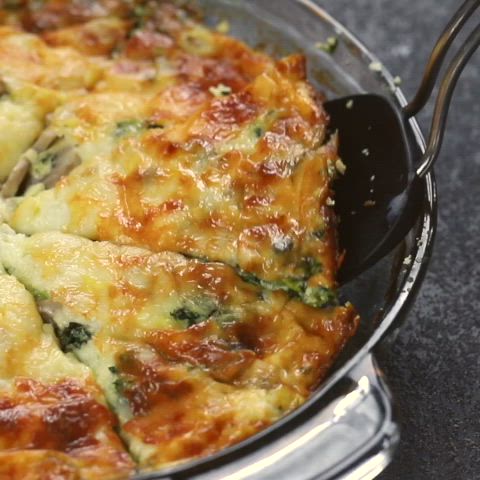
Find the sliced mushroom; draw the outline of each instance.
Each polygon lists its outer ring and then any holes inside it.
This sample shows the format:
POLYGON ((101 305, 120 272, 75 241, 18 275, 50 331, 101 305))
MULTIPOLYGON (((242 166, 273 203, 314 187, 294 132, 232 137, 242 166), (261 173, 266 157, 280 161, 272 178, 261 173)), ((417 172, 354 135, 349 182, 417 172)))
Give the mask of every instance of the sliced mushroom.
POLYGON ((38 310, 44 321, 47 323, 53 324, 55 315, 59 312, 62 308, 60 304, 51 300, 43 300, 37 303, 38 310))
POLYGON ((29 160, 23 156, 18 162, 12 170, 9 176, 6 181, 3 185, 0 194, 2 198, 10 198, 15 196, 19 190, 21 185, 27 176, 30 170, 31 164, 29 160))
POLYGON ((55 164, 50 173, 42 181, 46 188, 51 188, 63 177, 67 175, 76 167, 81 164, 81 159, 77 152, 72 148, 59 153, 55 161, 55 164))
POLYGON ((1 96, 8 93, 8 89, 6 84, 1 78, 0 81, 0 96, 1 96))
POLYGON ((26 188, 41 183, 47 188, 52 188, 62 177, 67 175, 72 170, 81 163, 81 159, 71 143, 63 137, 50 130, 46 130, 39 138, 33 147, 38 153, 37 157, 31 161, 30 177, 27 182, 26 188))
MULTIPOLYGON (((56 142, 61 139, 53 130, 45 130, 38 138, 31 148, 24 153, 10 173, 0 192, 1 197, 6 198, 14 197, 19 191, 22 185, 28 177, 33 164, 37 158, 39 153, 49 148, 56 142)), ((38 182, 29 180, 27 187, 38 182)), ((0 90, 1 88, 1 81, 0 83, 0 90)))
POLYGON ((20 188, 23 191, 34 185, 42 184, 47 188, 52 188, 62 177, 67 175, 77 166, 81 163, 81 159, 71 144, 63 137, 51 129, 46 129, 38 138, 31 148, 24 153, 10 174, 0 191, 0 195, 4 198, 9 198, 19 194, 20 188))
POLYGON ((39 153, 47 149, 53 145, 57 141, 62 138, 54 131, 48 129, 43 131, 36 141, 32 147, 35 151, 39 153))

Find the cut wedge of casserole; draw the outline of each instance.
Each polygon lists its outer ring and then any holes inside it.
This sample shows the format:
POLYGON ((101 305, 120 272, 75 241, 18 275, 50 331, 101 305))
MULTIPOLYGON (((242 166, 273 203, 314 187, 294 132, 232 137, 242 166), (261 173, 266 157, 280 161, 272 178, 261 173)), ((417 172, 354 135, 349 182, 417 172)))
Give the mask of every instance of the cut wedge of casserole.
POLYGON ((46 115, 59 105, 59 99, 55 92, 4 76, 0 83, 0 182, 5 181, 14 167, 21 158, 23 153, 29 149, 44 129, 46 115))
POLYGON ((207 454, 239 441, 273 422, 302 403, 323 377, 340 349, 356 329, 357 318, 352 307, 333 306, 323 309, 315 309, 289 297, 284 292, 270 292, 245 282, 230 267, 216 263, 206 263, 171 253, 152 253, 143 249, 96 242, 60 233, 35 234, 31 237, 15 234, 4 227, 0 237, 0 259, 6 270, 26 284, 36 297, 42 312, 53 324, 64 350, 71 351, 93 370, 109 401, 119 416, 123 433, 133 454, 143 468, 152 468, 194 456, 207 454))
MULTIPOLYGON (((225 262, 262 280, 266 288, 287 290, 296 293, 313 306, 322 306, 322 300, 305 294, 311 279, 311 286, 332 287, 337 266, 332 233, 329 183, 332 167, 337 159, 335 138, 323 146, 325 125, 321 112, 312 101, 306 83, 286 77, 282 70, 298 69, 300 60, 294 56, 259 76, 239 93, 223 98, 210 97, 202 101, 206 94, 188 85, 171 86, 155 97, 121 92, 92 94, 65 104, 53 114, 48 130, 57 138, 71 143, 82 163, 53 187, 9 202, 5 215, 8 222, 15 230, 30 234, 45 231, 63 231, 98 240, 106 240, 148 248, 154 251, 175 251, 196 257, 225 262), (182 112, 182 103, 175 103, 176 112, 170 108, 174 95, 185 95, 188 100, 187 113, 182 112), (192 111, 192 98, 195 103, 199 111, 192 111)), ((61 158, 55 156, 54 146, 40 153, 36 160, 49 172, 61 158)))
POLYGON ((71 48, 51 48, 35 35, 23 32, 11 27, 0 26, 0 182, 7 178, 14 167, 42 132, 46 123, 46 116, 54 110, 71 95, 83 92, 96 83, 102 71, 95 63, 71 48))
POLYGON ((116 422, 106 405, 103 395, 95 383, 89 370, 70 355, 66 355, 60 350, 50 326, 43 325, 32 296, 17 280, 5 274, 0 275, 0 478, 13 480, 26 478, 33 479, 60 478, 97 480, 124 478, 134 471, 134 465, 114 430, 116 422))
MULTIPOLYGON (((34 183, 44 185, 46 189, 27 189, 26 195, 7 201, 3 208, 4 219, 16 230, 25 233, 59 231, 161 251, 167 250, 229 264, 271 290, 284 290, 296 295, 312 306, 323 306, 323 298, 312 295, 310 287, 333 288, 337 266, 330 184, 338 158, 336 140, 326 137, 327 117, 305 77, 305 60, 297 54, 276 63, 237 41, 171 14, 172 18, 126 35, 114 56, 100 59, 83 53, 82 57, 98 66, 104 72, 87 93, 67 100, 49 117, 45 134, 61 142, 63 153, 67 143, 76 156, 78 167, 43 181, 54 169, 61 168, 64 160, 55 141, 31 157, 34 183), (163 47, 159 31, 167 38, 163 47)), ((52 46, 42 46, 50 51, 74 51, 74 44, 85 45, 79 40, 88 30, 95 40, 88 45, 103 54, 109 43, 95 31, 108 30, 105 19, 43 35, 52 46)), ((110 21, 110 39, 124 38, 125 23, 110 21)))

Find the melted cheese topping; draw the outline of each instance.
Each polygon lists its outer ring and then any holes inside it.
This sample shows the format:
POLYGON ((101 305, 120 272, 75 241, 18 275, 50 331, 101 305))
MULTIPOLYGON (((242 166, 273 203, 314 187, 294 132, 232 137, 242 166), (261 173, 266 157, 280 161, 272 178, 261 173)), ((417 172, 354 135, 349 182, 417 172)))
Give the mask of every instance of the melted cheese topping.
POLYGON ((61 96, 57 92, 17 80, 11 77, 5 76, 3 82, 3 90, 0 94, 0 181, 5 180, 21 156, 37 138, 44 129, 46 115, 54 110, 61 103, 61 96))
POLYGON ((335 291, 335 274, 339 263, 330 185, 338 162, 336 137, 327 137, 327 116, 306 78, 304 57, 296 54, 278 62, 232 38, 210 30, 167 2, 104 0, 91 2, 58 0, 35 1, 21 0, 0 8, 0 156, 0 183, 16 175, 27 159, 29 170, 15 198, 0 199, 0 215, 9 226, 0 227, 0 264, 27 287, 37 302, 7 274, 0 278, 0 478, 34 478, 39 470, 61 479, 127 478, 132 466, 113 431, 114 421, 103 400, 103 394, 119 424, 119 431, 138 467, 145 471, 216 452, 261 430, 304 402, 325 375, 348 338, 355 332, 358 320, 352 305, 340 306, 335 291), (53 433, 45 434, 45 418, 52 411, 67 412, 55 418, 53 433), (23 415, 17 424, 8 412, 15 408, 23 415), (9 425, 2 423, 4 404, 9 425))
POLYGON ((281 292, 266 292, 241 280, 232 268, 222 264, 205 263, 170 253, 155 254, 145 250, 102 243, 58 233, 38 234, 28 237, 5 231, 0 235, 0 259, 6 269, 25 282, 49 310, 62 338, 71 333, 72 325, 80 326, 88 332, 83 343, 71 346, 79 358, 93 369, 111 404, 115 406, 132 449, 144 467, 151 467, 197 455, 202 455, 237 441, 272 422, 304 401, 323 377, 339 350, 356 328, 356 319, 352 307, 311 308, 281 292), (209 443, 207 433, 212 427, 216 432, 209 443), (182 424, 180 433, 172 433, 182 424))
POLYGON ((97 65, 70 48, 50 48, 37 36, 19 31, 13 28, 0 26, 0 76, 3 91, 0 91, 0 181, 5 180, 20 157, 34 142, 45 127, 46 115, 54 110, 69 96, 65 93, 89 88, 98 80, 101 70, 97 65))
MULTIPOLYGON (((92 92, 65 102, 50 118, 48 130, 71 140, 83 163, 53 188, 19 200, 8 210, 7 220, 12 227, 24 233, 59 230, 95 239, 146 247, 154 251, 170 250, 226 263, 252 273, 262 279, 275 282, 290 278, 308 280, 312 273, 306 268, 305 259, 313 259, 317 266, 315 284, 332 288, 337 259, 331 255, 335 240, 330 233, 329 183, 332 166, 337 158, 335 141, 325 144, 326 115, 315 101, 313 90, 304 82, 305 69, 303 57, 293 56, 276 64, 233 40, 187 23, 180 31, 174 30, 166 45, 149 30, 133 33, 114 60, 103 59, 104 75, 92 92)), ((47 36, 55 44, 73 44, 73 38, 99 31, 107 20, 95 21, 47 36)), ((116 36, 107 29, 107 37, 121 37, 125 24, 119 21, 110 25, 116 36)), ((48 47, 41 45, 50 52, 68 52, 73 56, 71 47, 48 47)), ((104 39, 94 35, 100 53, 104 53, 104 39)))
POLYGON ((101 69, 88 59, 78 53, 73 49, 68 47, 60 48, 50 48, 40 39, 35 35, 24 33, 8 27, 0 27, 0 75, 8 76, 46 88, 62 90, 80 89, 92 87, 99 77, 101 69))
POLYGON ((44 326, 31 296, 15 279, 5 275, 0 275, 0 377, 0 478, 20 479, 36 465, 44 475, 59 475, 61 471, 70 472, 73 478, 80 474, 85 479, 107 478, 112 479, 123 477, 133 470, 132 465, 113 429, 114 421, 103 400, 103 396, 94 383, 90 371, 71 356, 65 356, 58 347, 50 326, 44 326))

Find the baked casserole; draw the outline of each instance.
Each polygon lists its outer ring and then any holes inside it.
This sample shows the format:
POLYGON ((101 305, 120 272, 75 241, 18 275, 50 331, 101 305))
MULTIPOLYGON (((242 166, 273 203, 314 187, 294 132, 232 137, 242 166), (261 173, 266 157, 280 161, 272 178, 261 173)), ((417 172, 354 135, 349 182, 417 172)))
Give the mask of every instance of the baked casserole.
POLYGON ((332 182, 343 166, 337 154, 337 137, 328 133, 328 119, 319 97, 306 80, 305 58, 299 54, 276 60, 229 36, 226 21, 211 29, 203 25, 189 2, 106 0, 21 0, 0 2, 0 180, 2 184, 0 250, 0 478, 119 479, 207 455, 246 439, 302 404, 323 379, 342 348, 355 331, 359 320, 352 305, 339 303, 334 279, 342 257, 337 247, 332 182))

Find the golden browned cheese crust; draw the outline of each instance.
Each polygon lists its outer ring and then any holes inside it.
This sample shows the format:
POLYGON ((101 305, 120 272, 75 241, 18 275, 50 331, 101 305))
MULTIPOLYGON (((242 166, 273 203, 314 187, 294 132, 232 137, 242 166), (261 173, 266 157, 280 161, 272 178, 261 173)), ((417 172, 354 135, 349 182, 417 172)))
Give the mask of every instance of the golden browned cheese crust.
POLYGON ((42 233, 27 237, 4 230, 0 235, 0 262, 35 293, 41 309, 55 326, 64 349, 71 350, 92 369, 118 415, 127 442, 143 468, 152 467, 210 453, 239 441, 273 422, 302 403, 324 377, 340 349, 356 329, 357 319, 352 307, 332 306, 320 309, 308 306, 282 292, 269 292, 243 281, 232 268, 223 264, 199 261, 168 252, 157 254, 138 248, 96 242, 60 233, 42 233))
POLYGON ((275 60, 229 36, 201 24, 187 1, 182 9, 166 1, 17 0, 0 2, 0 218, 6 225, 0 226, 0 287, 19 289, 19 280, 35 298, 22 289, 24 316, 37 330, 39 349, 21 339, 20 323, 8 325, 19 302, 12 295, 0 298, 0 330, 10 331, 11 345, 0 342, 0 447, 0 479, 128 479, 135 462, 139 470, 148 471, 213 453, 246 439, 301 405, 321 382, 346 342, 355 332, 359 320, 353 307, 338 302, 335 277, 339 265, 331 184, 338 172, 337 137, 328 135, 328 118, 315 91, 307 82, 305 59, 301 54, 275 60), (43 373, 28 365, 43 355, 43 373), (115 427, 132 458, 124 451, 115 427))
POLYGON ((36 308, 33 298, 18 281, 4 274, 0 275, 0 479, 49 478, 115 479, 124 477, 134 471, 134 466, 115 431, 116 420, 107 407, 103 395, 88 370, 76 360, 62 353, 54 338, 51 327, 44 326, 36 308))
POLYGON ((229 37, 211 31, 167 9, 166 15, 153 15, 152 25, 145 18, 143 29, 135 29, 123 20, 101 19, 44 35, 45 41, 9 30, 4 34, 29 43, 28 52, 37 49, 39 58, 31 69, 22 58, 5 58, 3 69, 26 81, 64 93, 63 105, 50 115, 47 131, 71 147, 82 163, 53 187, 14 202, 6 215, 9 225, 23 233, 58 230, 92 238, 145 247, 155 251, 173 251, 230 264, 286 290, 285 280, 306 281, 332 289, 337 262, 331 212, 329 184, 337 159, 335 138, 326 142, 326 116, 305 79, 304 57, 294 55, 277 63, 229 37), (60 53, 69 56, 65 74, 55 66, 60 53), (83 55, 86 45, 100 56, 83 55), (116 45, 113 56, 104 54, 116 45), (93 40, 85 42, 86 30, 93 40))

